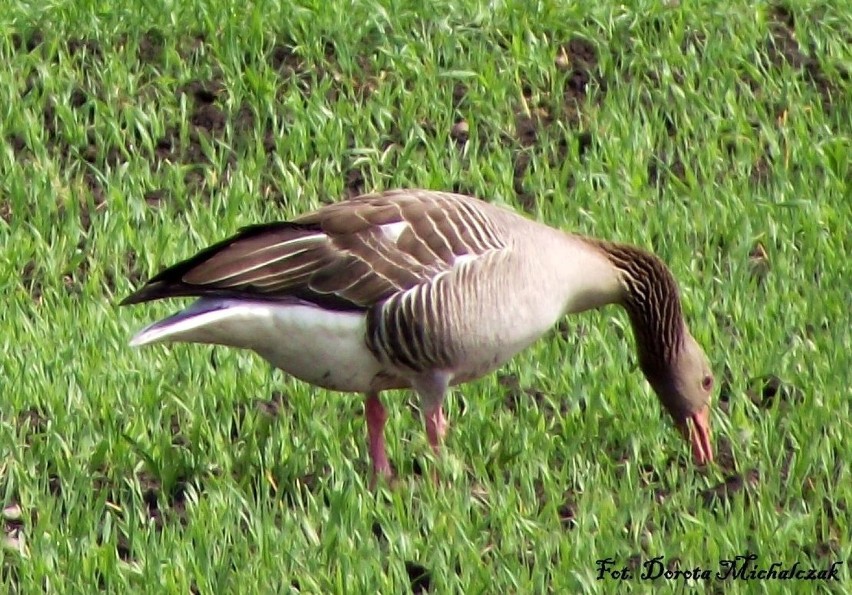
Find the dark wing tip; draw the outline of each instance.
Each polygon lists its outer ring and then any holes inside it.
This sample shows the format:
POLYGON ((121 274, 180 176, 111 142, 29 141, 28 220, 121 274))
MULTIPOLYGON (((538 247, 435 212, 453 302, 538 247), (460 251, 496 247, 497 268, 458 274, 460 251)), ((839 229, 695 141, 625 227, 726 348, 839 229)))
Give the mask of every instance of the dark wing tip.
POLYGON ((140 289, 123 299, 119 304, 120 306, 133 305, 171 296, 167 290, 167 284, 161 281, 150 281, 140 289))
POLYGON ((118 305, 123 306, 131 305, 140 303, 145 301, 145 297, 140 297, 140 294, 143 293, 144 289, 143 290, 137 291, 121 300, 118 305))
POLYGON ((245 226, 234 235, 202 250, 190 258, 162 270, 154 276, 140 289, 123 299, 119 305, 124 306, 162 299, 180 297, 198 297, 205 295, 239 296, 252 293, 244 288, 234 287, 230 288, 201 284, 194 285, 183 282, 185 275, 194 268, 210 259, 222 250, 237 242, 266 234, 312 233, 322 230, 318 224, 308 224, 282 221, 245 226))

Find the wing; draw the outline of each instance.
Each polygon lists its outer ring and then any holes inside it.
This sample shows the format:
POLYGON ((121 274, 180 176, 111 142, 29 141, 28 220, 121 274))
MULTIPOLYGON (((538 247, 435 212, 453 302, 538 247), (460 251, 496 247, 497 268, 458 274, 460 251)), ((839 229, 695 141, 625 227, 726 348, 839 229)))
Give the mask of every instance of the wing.
POLYGON ((486 203, 464 196, 421 190, 399 190, 368 195, 327 206, 291 221, 245 227, 237 234, 156 275, 142 288, 124 300, 124 305, 171 297, 190 296, 237 297, 281 301, 298 299, 336 310, 365 310, 395 294, 431 280, 460 262, 504 247, 499 226, 489 217, 486 203))

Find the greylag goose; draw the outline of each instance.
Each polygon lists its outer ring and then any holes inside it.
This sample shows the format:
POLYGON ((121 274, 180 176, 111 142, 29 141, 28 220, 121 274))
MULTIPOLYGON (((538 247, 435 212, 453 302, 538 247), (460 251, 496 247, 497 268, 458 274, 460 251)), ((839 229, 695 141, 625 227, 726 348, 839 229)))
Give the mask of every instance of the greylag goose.
POLYGON ((699 466, 714 459, 710 436, 710 403, 714 380, 704 353, 687 329, 674 276, 657 256, 638 248, 563 232, 473 197, 427 190, 393 190, 359 197, 320 208, 291 221, 253 225, 156 275, 121 304, 188 296, 200 298, 188 308, 140 331, 130 342, 135 346, 168 341, 217 344, 252 350, 292 376, 328 390, 363 393, 373 479, 392 476, 383 436, 386 415, 379 392, 410 387, 418 395, 428 440, 437 455, 448 426, 441 407, 449 387, 473 380, 494 370, 538 339, 564 315, 616 303, 627 311, 635 336, 640 368, 683 436, 691 443, 694 460, 699 466))

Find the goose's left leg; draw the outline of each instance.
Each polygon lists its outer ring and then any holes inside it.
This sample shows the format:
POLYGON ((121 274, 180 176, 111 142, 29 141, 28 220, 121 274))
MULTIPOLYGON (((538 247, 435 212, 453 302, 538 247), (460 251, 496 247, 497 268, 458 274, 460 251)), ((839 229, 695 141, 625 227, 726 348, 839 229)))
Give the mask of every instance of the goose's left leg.
POLYGON ((366 395, 365 406, 365 415, 368 433, 368 444, 372 467, 370 486, 374 488, 380 476, 388 479, 392 478, 393 472, 387 457, 384 438, 384 428, 387 418, 387 414, 377 392, 371 392, 366 395))
POLYGON ((448 424, 443 412, 443 404, 448 388, 450 377, 446 372, 430 372, 420 377, 412 384, 420 399, 427 437, 434 453, 437 457, 446 434, 448 424))

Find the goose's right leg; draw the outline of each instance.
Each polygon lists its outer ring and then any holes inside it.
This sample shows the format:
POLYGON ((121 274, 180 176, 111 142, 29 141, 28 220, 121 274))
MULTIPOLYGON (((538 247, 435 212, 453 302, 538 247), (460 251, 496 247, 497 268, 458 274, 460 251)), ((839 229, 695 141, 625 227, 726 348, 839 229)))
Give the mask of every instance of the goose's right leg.
POLYGON ((386 452, 384 437, 384 430, 387 414, 383 405, 380 400, 378 392, 371 392, 366 395, 365 408, 365 416, 367 425, 369 453, 372 465, 370 488, 374 488, 379 477, 392 478, 393 474, 386 452))
POLYGON ((448 389, 450 377, 446 372, 432 372, 423 375, 414 382, 413 386, 420 399, 424 425, 429 443, 437 459, 440 455, 440 451, 447 431, 448 424, 443 412, 443 403, 448 389))

